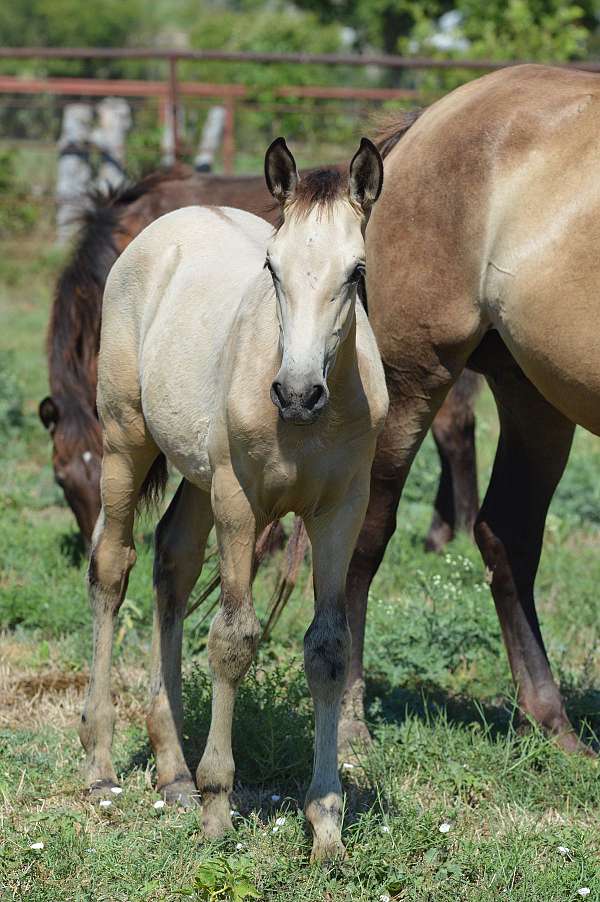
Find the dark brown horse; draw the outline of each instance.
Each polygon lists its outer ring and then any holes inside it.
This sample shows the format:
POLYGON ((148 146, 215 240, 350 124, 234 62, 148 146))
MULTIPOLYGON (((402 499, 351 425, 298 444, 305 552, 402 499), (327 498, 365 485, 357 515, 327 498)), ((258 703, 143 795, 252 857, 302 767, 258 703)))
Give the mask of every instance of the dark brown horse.
MULTIPOLYGON (((96 365, 100 332, 102 297, 108 272, 122 251, 143 228, 163 214, 194 203, 239 207, 274 222, 278 215, 261 176, 225 177, 196 173, 183 167, 175 171, 154 173, 137 183, 108 195, 94 195, 92 208, 85 214, 79 241, 57 282, 48 333, 48 358, 51 395, 43 399, 39 407, 40 418, 52 436, 54 474, 73 512, 84 540, 89 543, 100 508, 99 485, 101 450, 100 429, 96 413, 96 365)), ((471 531, 478 507, 475 464, 473 403, 477 386, 472 376, 465 376, 448 398, 432 427, 441 462, 441 475, 432 524, 425 543, 430 550, 440 550, 457 530, 471 531)), ((402 123, 404 131, 416 116, 412 114, 402 123)))

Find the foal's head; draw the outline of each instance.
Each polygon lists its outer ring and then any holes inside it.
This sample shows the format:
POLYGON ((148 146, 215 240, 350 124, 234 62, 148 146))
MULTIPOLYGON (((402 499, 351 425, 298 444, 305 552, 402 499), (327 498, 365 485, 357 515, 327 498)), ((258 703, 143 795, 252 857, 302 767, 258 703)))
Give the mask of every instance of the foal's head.
POLYGON ((278 138, 269 147, 265 160, 265 176, 270 193, 281 204, 282 222, 268 245, 266 265, 273 276, 281 334, 282 363, 271 389, 271 397, 283 420, 299 424, 313 422, 327 405, 329 397, 327 379, 340 346, 350 331, 354 318, 357 287, 365 272, 364 228, 371 209, 380 194, 383 176, 383 164, 376 147, 364 137, 345 177, 337 170, 315 170, 300 178, 292 155, 283 138, 278 138))

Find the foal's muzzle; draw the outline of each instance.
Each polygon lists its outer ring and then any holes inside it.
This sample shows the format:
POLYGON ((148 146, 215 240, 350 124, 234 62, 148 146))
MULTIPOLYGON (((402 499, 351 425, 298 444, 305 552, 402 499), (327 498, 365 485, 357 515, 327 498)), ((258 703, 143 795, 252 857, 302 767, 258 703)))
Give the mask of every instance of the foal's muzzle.
POLYGON ((312 423, 316 420, 328 403, 329 397, 329 392, 324 382, 298 387, 278 376, 271 386, 271 398, 278 410, 283 421, 300 425, 312 423))

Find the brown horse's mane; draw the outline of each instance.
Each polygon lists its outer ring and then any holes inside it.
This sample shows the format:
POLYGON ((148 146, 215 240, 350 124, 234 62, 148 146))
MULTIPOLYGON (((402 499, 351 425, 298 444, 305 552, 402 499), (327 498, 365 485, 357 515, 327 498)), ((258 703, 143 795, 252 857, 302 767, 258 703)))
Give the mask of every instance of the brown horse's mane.
POLYGON ((420 108, 403 112, 399 117, 395 115, 378 123, 375 142, 382 157, 385 159, 422 114, 424 110, 420 108))
POLYGON ((107 191, 94 191, 89 194, 90 207, 83 212, 80 219, 80 231, 68 262, 58 278, 54 294, 47 339, 50 384, 53 397, 60 410, 61 427, 68 432, 72 441, 79 447, 100 452, 100 432, 95 413, 96 365, 99 343, 103 291, 109 271, 120 254, 115 240, 123 231, 120 220, 124 209, 145 195, 154 191, 162 182, 189 177, 189 171, 183 169, 152 172, 137 182, 107 191))

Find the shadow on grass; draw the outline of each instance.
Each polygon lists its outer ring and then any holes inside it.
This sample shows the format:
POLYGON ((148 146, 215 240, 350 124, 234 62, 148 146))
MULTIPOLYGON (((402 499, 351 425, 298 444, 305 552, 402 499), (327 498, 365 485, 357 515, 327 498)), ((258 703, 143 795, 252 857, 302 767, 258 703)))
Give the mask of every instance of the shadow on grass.
MULTIPOLYGON (((367 679, 366 692, 367 709, 375 709, 377 718, 385 723, 401 724, 409 718, 414 717, 429 722, 442 715, 448 724, 463 727, 476 723, 483 728, 492 741, 525 727, 514 698, 501 699, 496 703, 484 702, 469 696, 453 694, 435 684, 409 688, 392 685, 384 676, 377 678, 367 679)), ((579 688, 571 687, 561 687, 567 713, 577 733, 596 751, 600 751, 600 691, 590 687, 579 688)))
POLYGON ((60 538, 60 550, 61 554, 67 561, 70 566, 75 568, 79 568, 82 562, 87 559, 87 550, 83 539, 80 533, 69 532, 63 534, 60 538))
MULTIPOLYGON (((300 808, 311 775, 313 747, 313 710, 301 668, 279 666, 271 669, 254 668, 239 689, 234 721, 233 744, 236 767, 235 805, 243 816, 255 811, 262 820, 268 820, 273 811, 287 806, 291 811, 300 808)), ((476 723, 481 729, 482 741, 493 742, 519 730, 518 711, 512 700, 483 703, 474 698, 454 695, 436 685, 419 688, 394 687, 383 677, 369 679, 367 686, 367 703, 374 715, 374 722, 400 724, 413 717, 433 726, 440 717, 446 724, 466 728, 476 723)), ((184 679, 184 750, 189 769, 194 773, 203 752, 210 723, 211 687, 209 674, 197 667, 184 679)), ((566 692, 567 710, 584 741, 598 749, 597 737, 600 727, 600 692, 591 689, 581 690, 570 689, 566 692)), ((378 797, 377 789, 371 780, 352 777, 346 786, 348 808, 346 822, 351 823, 374 805, 378 797)), ((153 757, 148 741, 143 741, 134 750, 125 767, 125 772, 146 768, 153 757)))

